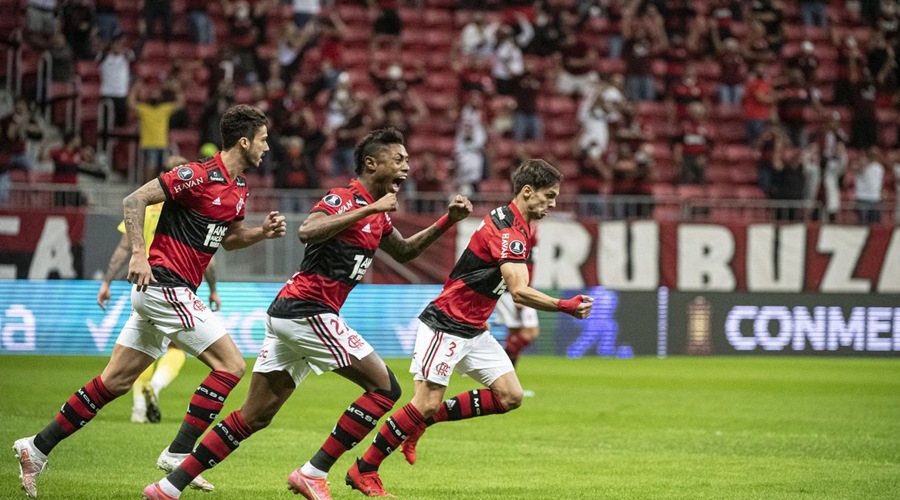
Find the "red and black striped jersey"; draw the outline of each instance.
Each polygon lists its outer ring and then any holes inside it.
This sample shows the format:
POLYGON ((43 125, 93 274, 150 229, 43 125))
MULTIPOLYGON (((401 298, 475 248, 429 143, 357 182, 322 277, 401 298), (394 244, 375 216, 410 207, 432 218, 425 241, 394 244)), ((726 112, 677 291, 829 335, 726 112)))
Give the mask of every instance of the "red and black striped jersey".
POLYGON ((475 337, 487 329, 486 323, 496 305, 498 298, 507 290, 499 267, 506 262, 528 262, 534 241, 531 228, 513 203, 507 206, 496 208, 486 215, 478 228, 470 239, 466 249, 454 267, 439 296, 426 307, 418 318, 434 330, 466 338, 475 337))
MULTIPOLYGON (((286 283, 268 309, 269 316, 289 319, 305 317, 329 312, 337 314, 351 291, 361 280, 369 267, 382 238, 394 230, 388 213, 377 213, 364 218, 325 241, 307 245, 301 267, 286 283)), ((354 178, 348 186, 330 190, 312 209, 311 213, 322 212, 330 216, 337 215, 364 207, 375 201, 369 192, 354 178)))
POLYGON ((220 153, 214 157, 180 166, 159 176, 159 181, 166 196, 153 242, 150 247, 149 260, 156 281, 162 286, 185 286, 195 291, 201 282, 204 273, 213 255, 217 251, 230 224, 244 219, 245 205, 249 192, 246 179, 242 174, 231 180, 228 170, 222 162, 220 153))

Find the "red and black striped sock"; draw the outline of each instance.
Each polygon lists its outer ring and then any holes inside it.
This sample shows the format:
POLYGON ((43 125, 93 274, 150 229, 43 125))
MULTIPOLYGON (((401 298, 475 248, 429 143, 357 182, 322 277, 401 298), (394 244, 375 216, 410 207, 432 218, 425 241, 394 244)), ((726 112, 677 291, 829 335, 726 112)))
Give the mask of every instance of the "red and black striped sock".
POLYGON ((506 346, 505 350, 513 364, 515 365, 519 357, 522 350, 528 346, 532 342, 521 335, 509 335, 506 340, 506 346))
POLYGON ((410 433, 417 430, 424 429, 426 425, 423 416, 416 407, 408 403, 386 420, 375 437, 373 442, 363 455, 360 470, 364 472, 377 470, 381 463, 394 451, 398 449, 400 445, 410 433))
POLYGON ((317 453, 310 461, 313 466, 320 470, 327 472, 333 465, 345 452, 354 447, 374 429, 381 417, 387 413, 393 406, 395 401, 384 395, 373 392, 367 392, 356 400, 344 411, 330 435, 317 453))
POLYGON ((68 399, 54 419, 48 426, 35 436, 34 443, 35 447, 46 455, 61 441, 86 425, 102 407, 117 397, 107 389, 99 375, 72 395, 68 399))
POLYGON ((250 437, 252 431, 244 420, 239 411, 235 411, 213 428, 203 439, 192 453, 183 461, 179 467, 167 476, 170 483, 181 491, 189 485, 191 481, 205 470, 213 467, 221 462, 237 449, 242 441, 250 437))
POLYGON ((509 411, 490 389, 479 389, 462 393, 453 398, 446 400, 432 416, 425 421, 428 426, 439 422, 460 420, 482 416, 505 413, 509 411))
POLYGON ((240 378, 228 372, 217 370, 210 373, 197 389, 190 401, 189 408, 178 433, 169 448, 170 453, 191 453, 197 440, 216 418, 223 407, 225 399, 240 380, 240 378))

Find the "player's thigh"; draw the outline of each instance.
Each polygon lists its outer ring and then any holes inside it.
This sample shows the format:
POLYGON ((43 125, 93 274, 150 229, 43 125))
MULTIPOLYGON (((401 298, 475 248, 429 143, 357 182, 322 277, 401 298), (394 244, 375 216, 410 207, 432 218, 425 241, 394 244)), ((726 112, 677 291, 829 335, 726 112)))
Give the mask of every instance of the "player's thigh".
POLYGON ((269 372, 254 372, 251 377, 250 387, 245 401, 240 410, 241 415, 250 427, 255 431, 267 426, 283 405, 291 396, 296 387, 292 376, 289 372, 280 370, 269 372))
POLYGON ((424 323, 420 323, 417 334, 415 347, 409 371, 413 374, 415 381, 429 381, 446 387, 449 383, 450 376, 459 363, 467 356, 474 339, 468 339, 441 332, 434 330, 424 323))
POLYGON ((350 366, 334 369, 335 373, 355 383, 368 392, 380 389, 388 391, 391 387, 391 381, 388 368, 380 356, 373 350, 370 354, 361 359, 351 358, 351 362, 350 366))
MULTIPOLYGON (((202 300, 186 287, 149 287, 145 292, 132 291, 132 304, 137 313, 188 353, 198 357, 211 346, 228 334, 223 323, 206 305, 202 300)), ((230 349, 234 342, 219 343, 221 348, 217 349, 222 357, 229 359, 240 355, 236 348, 230 349)))
POLYGON ((120 332, 116 340, 116 344, 144 353, 151 358, 151 362, 161 356, 170 342, 165 333, 152 324, 149 320, 141 315, 137 311, 133 311, 120 332))
POLYGON ((267 316, 265 324, 265 337, 252 370, 255 378, 257 374, 269 374, 286 373, 292 380, 294 387, 298 387, 312 370, 310 365, 307 361, 307 355, 300 345, 295 344, 292 339, 302 333, 296 330, 301 327, 295 320, 286 319, 267 316))
POLYGON ((490 335, 490 331, 486 331, 479 336, 473 339, 466 356, 460 361, 456 368, 457 373, 466 375, 487 387, 489 387, 502 376, 514 371, 514 367, 504 349, 494 337, 490 335))

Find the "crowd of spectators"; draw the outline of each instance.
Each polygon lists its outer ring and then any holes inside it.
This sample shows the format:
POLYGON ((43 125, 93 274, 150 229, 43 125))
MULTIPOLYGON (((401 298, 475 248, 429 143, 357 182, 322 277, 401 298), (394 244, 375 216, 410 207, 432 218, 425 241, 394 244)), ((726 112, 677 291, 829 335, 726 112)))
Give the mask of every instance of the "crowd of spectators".
MULTIPOLYGON (((779 0, 563 0, 454 2, 437 0, 370 0, 366 3, 316 0, 144 0, 129 10, 120 0, 27 0, 25 22, 14 34, 28 50, 50 54, 53 82, 69 82, 82 61, 97 61, 101 107, 96 147, 106 152, 106 135, 129 125, 137 131, 142 179, 152 175, 178 144, 169 140, 169 129, 194 131, 194 153, 220 144, 216 124, 224 108, 241 101, 261 107, 272 119, 270 153, 262 173, 276 188, 319 188, 324 178, 352 176, 352 146, 371 128, 392 126, 405 133, 417 172, 406 188, 425 192, 477 192, 487 186, 501 186, 523 155, 537 155, 562 163, 578 195, 652 195, 659 184, 696 185, 721 182, 721 150, 740 143, 756 163, 755 179, 761 194, 777 200, 823 200, 823 220, 834 218, 843 197, 858 201, 861 222, 877 221, 883 191, 890 191, 896 144, 899 69, 895 52, 900 44, 900 12, 896 0, 800 0, 796 5, 779 0), (720 126, 722 118, 743 121, 743 131, 720 126), (548 103, 564 111, 564 118, 548 121, 548 103), (887 110, 891 122, 879 121, 879 110, 887 110), (442 93, 433 89, 443 79, 442 93)), ((27 122, 22 116, 35 112, 34 97, 19 101, 3 121, 0 204, 10 168, 32 170, 53 148, 26 153, 24 145, 42 134, 59 142, 73 130, 49 133, 52 123, 27 122)), ((615 216, 651 216, 654 204, 642 200, 612 208, 615 216)), ((607 210, 600 202, 584 204, 586 214, 607 210)))

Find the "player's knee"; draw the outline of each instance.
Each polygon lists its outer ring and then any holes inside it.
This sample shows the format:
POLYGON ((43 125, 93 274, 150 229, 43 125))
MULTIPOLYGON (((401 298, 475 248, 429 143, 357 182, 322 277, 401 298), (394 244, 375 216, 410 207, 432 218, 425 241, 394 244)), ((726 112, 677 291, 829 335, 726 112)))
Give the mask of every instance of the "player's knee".
POLYGON ((519 408, 522 404, 524 396, 523 390, 519 389, 502 394, 499 398, 504 407, 506 411, 511 411, 519 408))
POLYGON ((389 382, 390 386, 389 389, 380 389, 373 391, 390 399, 392 401, 396 403, 400 398, 402 394, 402 389, 400 385, 392 371, 388 367, 387 369, 389 378, 389 382))
POLYGON ((106 389, 115 396, 118 397, 127 393, 132 387, 134 381, 119 377, 113 377, 115 378, 103 379, 103 383, 106 389))
POLYGON ((229 361, 223 370, 233 375, 238 378, 242 378, 246 371, 246 363, 243 358, 238 358, 229 361))

